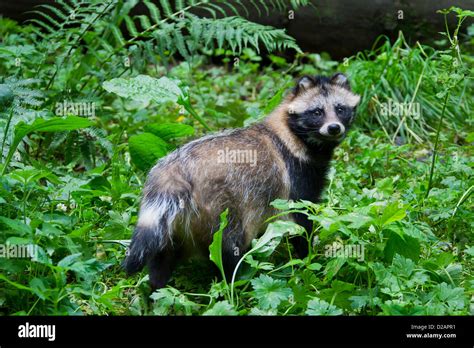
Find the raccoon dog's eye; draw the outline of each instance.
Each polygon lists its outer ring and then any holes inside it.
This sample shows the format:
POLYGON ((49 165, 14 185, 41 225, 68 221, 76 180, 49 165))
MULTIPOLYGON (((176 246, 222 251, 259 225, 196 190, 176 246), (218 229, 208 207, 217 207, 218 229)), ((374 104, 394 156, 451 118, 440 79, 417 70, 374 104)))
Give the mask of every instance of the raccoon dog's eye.
POLYGON ((343 113, 345 109, 343 106, 339 105, 337 106, 336 107, 336 112, 339 113, 343 113))
POLYGON ((316 108, 318 109, 316 109, 312 111, 313 115, 317 116, 321 116, 322 114, 322 109, 316 108))

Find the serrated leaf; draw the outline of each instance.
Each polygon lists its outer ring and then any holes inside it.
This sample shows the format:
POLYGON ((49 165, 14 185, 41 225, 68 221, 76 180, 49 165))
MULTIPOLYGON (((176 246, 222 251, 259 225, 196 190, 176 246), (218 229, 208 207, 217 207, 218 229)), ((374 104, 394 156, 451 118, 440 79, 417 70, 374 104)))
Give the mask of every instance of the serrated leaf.
POLYGON ((203 313, 204 316, 234 316, 238 314, 237 312, 228 301, 222 301, 215 303, 215 305, 210 309, 203 313))
POLYGON ((452 286, 445 283, 440 284, 436 285, 433 291, 434 296, 440 301, 447 304, 452 310, 456 310, 463 309, 465 305, 464 290, 463 288, 457 287, 452 286))
POLYGON ((333 316, 342 315, 343 311, 339 308, 325 301, 318 298, 314 298, 308 302, 308 306, 306 312, 304 312, 308 315, 325 316, 333 316))
POLYGON ((288 300, 288 299, 292 294, 292 290, 286 286, 286 282, 282 280, 276 280, 267 275, 260 275, 260 277, 251 281, 251 283, 254 289, 253 294, 255 299, 258 299, 259 305, 262 309, 276 309, 282 301, 288 300))

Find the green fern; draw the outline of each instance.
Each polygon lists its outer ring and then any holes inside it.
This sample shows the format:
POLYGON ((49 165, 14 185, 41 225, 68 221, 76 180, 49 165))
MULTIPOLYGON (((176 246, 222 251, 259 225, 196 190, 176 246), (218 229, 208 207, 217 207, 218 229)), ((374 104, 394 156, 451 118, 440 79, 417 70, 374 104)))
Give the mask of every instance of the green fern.
POLYGON ((300 51, 294 39, 286 34, 284 30, 251 22, 243 18, 234 16, 217 19, 199 18, 193 18, 189 23, 191 35, 190 36, 193 42, 200 42, 207 48, 214 43, 220 48, 228 45, 234 54, 240 54, 244 48, 251 47, 255 48, 259 53, 260 43, 269 51, 280 50, 290 48, 300 51))
POLYGON ((179 52, 183 57, 191 56, 189 38, 194 42, 193 49, 197 47, 197 42, 208 46, 215 39, 219 48, 226 46, 230 48, 234 54, 239 54, 244 47, 252 46, 258 50, 261 42, 268 51, 291 48, 300 51, 294 39, 285 34, 284 30, 276 29, 249 21, 241 17, 239 7, 247 11, 247 7, 252 7, 262 14, 262 8, 268 16, 271 8, 282 10, 288 7, 295 8, 309 4, 307 0, 288 1, 284 0, 260 1, 243 1, 239 0, 232 2, 219 0, 211 2, 207 1, 176 1, 174 9, 167 0, 161 0, 160 3, 163 13, 152 1, 147 0, 143 1, 150 13, 150 18, 143 15, 137 16, 133 19, 124 17, 128 34, 132 39, 126 40, 120 31, 115 30, 116 41, 121 47, 136 43, 139 38, 154 38, 164 42, 161 47, 174 52, 179 52), (201 18, 192 13, 196 10, 206 10, 212 18, 201 18), (137 28, 136 24, 140 25, 141 31, 137 28), (227 13, 233 15, 228 18, 227 13), (223 18, 217 18, 220 14, 223 18))
POLYGON ((81 40, 87 40, 86 53, 95 58, 94 66, 86 60, 81 60, 79 68, 75 68, 79 73, 62 80, 68 85, 62 88, 75 88, 80 83, 80 92, 95 78, 102 80, 111 78, 106 68, 107 64, 123 67, 122 74, 128 69, 123 63, 123 59, 131 54, 129 49, 133 48, 135 57, 138 51, 144 56, 154 52, 164 61, 170 56, 178 53, 187 60, 201 48, 207 49, 216 47, 229 49, 236 55, 240 54, 244 48, 251 47, 259 51, 261 47, 270 52, 277 50, 289 49, 300 50, 294 39, 287 35, 284 30, 258 24, 241 17, 253 12, 263 15, 268 15, 273 11, 282 11, 308 5, 310 0, 200 0, 161 0, 156 4, 150 0, 132 0, 126 1, 109 0, 104 2, 93 0, 58 0, 55 5, 41 5, 34 12, 40 17, 30 21, 37 26, 36 32, 43 43, 60 42, 45 52, 45 59, 53 55, 51 50, 60 51, 54 73, 50 77, 47 88, 51 87, 61 70, 74 69, 68 63, 75 54, 85 54, 79 50, 85 47, 79 44, 81 40), (132 16, 131 12, 140 2, 146 8, 147 14, 132 16), (207 15, 198 17, 197 13, 207 15))
POLYGON ((67 1, 61 0, 57 0, 55 6, 47 4, 38 5, 36 10, 30 12, 40 17, 26 21, 38 26, 32 30, 37 34, 40 39, 49 41, 53 38, 60 38, 67 35, 69 40, 80 38, 80 29, 85 27, 94 23, 94 19, 107 8, 114 4, 113 0, 103 1, 95 1, 73 0, 67 1))
POLYGON ((56 7, 48 4, 37 6, 37 10, 30 11, 40 17, 27 21, 37 26, 32 29, 36 34, 38 39, 34 40, 37 48, 42 48, 42 53, 44 57, 43 61, 39 66, 44 67, 49 65, 45 63, 52 56, 59 56, 55 64, 54 71, 50 76, 49 81, 46 87, 48 90, 53 83, 58 73, 72 56, 77 52, 80 54, 81 47, 80 42, 88 32, 96 30, 96 25, 103 17, 107 16, 117 3, 113 0, 103 1, 67 0, 56 0, 56 7), (64 48, 64 52, 60 51, 64 48))
POLYGON ((6 145, 10 145, 15 125, 21 121, 28 122, 34 119, 35 115, 34 109, 42 105, 43 93, 32 86, 40 82, 38 79, 18 79, 14 77, 10 77, 5 79, 0 85, 0 127, 3 131, 0 134, 0 139, 1 147, 0 154, 1 158, 5 157, 8 150, 6 145))

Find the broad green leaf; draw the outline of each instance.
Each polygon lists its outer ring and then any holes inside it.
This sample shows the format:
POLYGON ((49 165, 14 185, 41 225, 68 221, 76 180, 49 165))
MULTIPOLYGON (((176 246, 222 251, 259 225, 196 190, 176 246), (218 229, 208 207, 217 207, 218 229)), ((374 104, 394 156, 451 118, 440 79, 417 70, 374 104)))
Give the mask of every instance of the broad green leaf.
POLYGON ((208 130, 211 130, 203 118, 196 113, 190 102, 188 93, 186 88, 182 88, 178 86, 178 81, 173 80, 166 77, 154 78, 147 75, 139 75, 133 78, 117 78, 103 82, 103 88, 122 97, 129 98, 136 101, 145 102, 153 101, 157 103, 161 103, 169 101, 180 104, 187 111, 208 130))
POLYGON ((347 258, 341 257, 335 257, 327 263, 324 272, 326 274, 325 279, 325 281, 331 280, 339 271, 343 265, 347 262, 347 258))
POLYGON ((266 101, 263 106, 263 109, 259 110, 256 114, 249 117, 244 121, 244 126, 248 126, 262 119, 269 114, 280 104, 283 99, 285 94, 292 83, 286 84, 277 91, 273 97, 266 101))
POLYGON ((22 222, 23 221, 11 219, 6 217, 0 216, 0 225, 6 225, 9 229, 17 232, 21 235, 29 234, 33 233, 31 227, 22 222))
POLYGON ((384 256, 386 261, 389 262, 392 260, 395 254, 399 254, 408 258, 415 260, 415 261, 419 259, 420 251, 420 244, 418 240, 412 237, 406 235, 402 236, 398 233, 389 230, 389 237, 386 243, 384 250, 384 256))
POLYGON ((228 223, 227 217, 228 213, 228 209, 221 213, 220 218, 220 226, 218 231, 214 233, 213 237, 213 241, 209 247, 210 255, 209 257, 211 261, 213 261, 220 271, 223 279, 226 279, 224 270, 223 266, 222 255, 222 246, 223 232, 226 227, 228 223))
POLYGON ((176 81, 170 79, 166 77, 162 77, 158 79, 147 75, 139 75, 132 78, 116 78, 103 82, 103 88, 109 92, 111 92, 123 97, 143 102, 148 102, 151 100, 157 103, 162 103, 168 101, 177 102, 183 93, 176 81))
POLYGON ((188 136, 194 134, 194 128, 188 125, 183 124, 179 123, 156 123, 150 124, 145 126, 145 130, 150 133, 151 133, 164 140, 167 141, 171 139, 188 136))
POLYGON ((474 246, 469 246, 471 247, 467 247, 465 250, 465 253, 471 256, 474 256, 474 246))
POLYGON ((151 168, 156 162, 160 158, 166 155, 168 151, 168 144, 163 140, 153 134, 149 133, 143 133, 138 135, 134 135, 129 138, 129 149, 131 158, 134 164, 141 170, 145 171, 151 168))
POLYGON ((388 301, 385 303, 380 305, 385 315, 404 316, 408 316, 421 315, 425 314, 425 307, 419 305, 409 306, 405 305, 407 304, 403 304, 393 303, 392 301, 388 301))
POLYGON ((403 277, 408 278, 414 273, 416 265, 415 264, 410 258, 406 258, 399 254, 396 254, 393 259, 392 265, 390 267, 390 271, 395 275, 399 277, 403 277))
POLYGON ((44 169, 40 170, 33 168, 29 168, 27 169, 20 169, 11 171, 9 174, 10 177, 23 183, 26 184, 33 182, 37 182, 44 178, 48 179, 53 184, 59 185, 63 183, 56 175, 49 171, 44 169))
POLYGON ((287 91, 289 86, 289 84, 287 84, 280 89, 266 104, 264 108, 261 117, 265 116, 271 113, 282 101, 284 97, 284 95, 287 91))
POLYGON ((287 235, 293 236, 294 235, 302 235, 304 232, 304 228, 295 223, 291 221, 276 221, 276 222, 269 224, 267 228, 265 233, 255 242, 251 251, 253 253, 264 254, 267 256, 271 254, 276 248, 280 243, 283 237, 287 235))
POLYGON ((365 226, 370 224, 373 220, 374 219, 370 216, 355 212, 350 213, 345 215, 341 215, 338 220, 349 222, 348 228, 353 229, 358 229, 365 226))
POLYGON ((57 266, 59 267, 68 269, 81 258, 82 254, 83 253, 76 253, 74 254, 68 255, 58 262, 57 266))
POLYGON ((385 226, 389 224, 403 219, 406 215, 406 208, 405 206, 401 207, 400 208, 398 202, 394 202, 390 204, 384 209, 383 214, 380 218, 379 221, 380 226, 385 226))
POLYGON ((59 132, 79 129, 88 127, 93 124, 91 121, 85 118, 74 116, 70 116, 65 118, 59 118, 59 117, 47 120, 41 119, 36 119, 31 125, 21 122, 16 125, 14 132, 14 138, 6 158, 2 173, 3 175, 17 147, 23 138, 29 134, 36 131, 47 132, 59 132))
POLYGON ((296 201, 280 199, 277 199, 271 202, 271 206, 275 207, 276 209, 283 210, 291 210, 296 209, 298 210, 306 208, 309 205, 313 203, 311 202, 310 202, 302 200, 296 201))
POLYGON ((11 246, 22 245, 28 245, 32 243, 32 240, 27 238, 15 237, 11 237, 7 239, 6 244, 11 246))
POLYGON ((331 288, 336 292, 350 292, 354 290, 355 286, 354 284, 349 283, 338 280, 334 280, 331 284, 331 288))
POLYGON ((48 297, 46 295, 49 290, 45 285, 42 279, 38 278, 33 278, 30 282, 29 284, 34 294, 38 296, 40 299, 44 300, 48 297))
POLYGON ((52 261, 47 252, 39 245, 35 244, 34 247, 33 258, 32 256, 31 261, 47 265, 52 265, 52 261))
POLYGON ((15 136, 16 138, 17 129, 22 138, 25 135, 35 131, 48 132, 60 132, 74 130, 88 127, 94 124, 92 121, 86 118, 75 116, 69 116, 65 118, 58 117, 46 120, 42 119, 37 119, 30 125, 23 123, 19 123, 15 129, 15 136))
POLYGON ((319 263, 313 263, 309 265, 306 267, 310 270, 315 271, 319 271, 322 267, 323 266, 319 263))

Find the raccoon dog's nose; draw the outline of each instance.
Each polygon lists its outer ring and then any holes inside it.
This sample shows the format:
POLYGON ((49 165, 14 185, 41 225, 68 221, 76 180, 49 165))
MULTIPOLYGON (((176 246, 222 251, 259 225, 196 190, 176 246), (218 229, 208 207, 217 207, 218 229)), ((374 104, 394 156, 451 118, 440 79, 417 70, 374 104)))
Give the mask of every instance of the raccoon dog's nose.
POLYGON ((341 128, 339 124, 335 123, 331 124, 330 124, 327 129, 328 129, 328 133, 331 135, 337 135, 341 133, 341 128))

